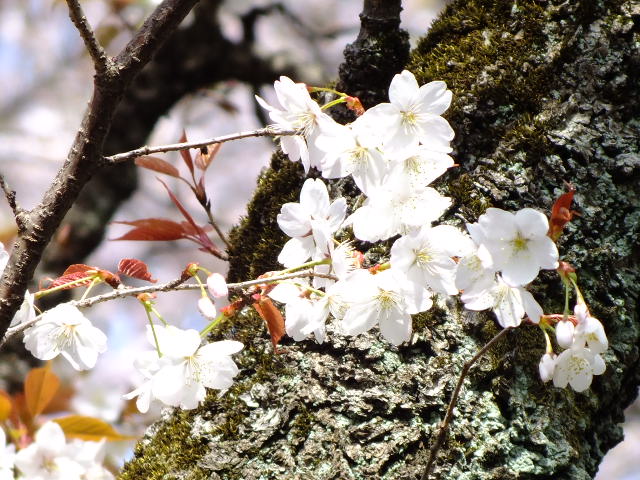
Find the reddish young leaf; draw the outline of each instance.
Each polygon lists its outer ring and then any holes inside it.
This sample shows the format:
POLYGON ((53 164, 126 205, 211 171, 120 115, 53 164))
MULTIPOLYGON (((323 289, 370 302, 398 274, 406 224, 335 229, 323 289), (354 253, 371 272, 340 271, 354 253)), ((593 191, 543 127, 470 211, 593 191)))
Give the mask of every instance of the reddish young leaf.
POLYGON ((60 382, 57 376, 53 373, 48 364, 47 366, 30 370, 25 380, 24 387, 26 406, 32 418, 42 413, 54 396, 59 387, 60 382))
POLYGON ((575 187, 571 184, 567 184, 569 191, 561 195, 555 202, 552 208, 548 235, 554 242, 557 241, 560 236, 565 225, 572 219, 576 212, 570 209, 573 199, 575 191, 575 187))
MULTIPOLYGON (((189 149, 184 149, 186 150, 180 150, 180 153, 182 157, 184 162, 188 168, 192 176, 194 172, 194 168, 193 161, 190 154, 189 149)), ((186 133, 183 129, 183 133, 181 137, 179 143, 183 143, 187 142, 187 138, 186 133)))
POLYGON ((178 169, 166 161, 162 159, 156 157, 150 156, 142 156, 135 159, 135 164, 139 166, 150 170, 169 175, 176 178, 180 178, 180 175, 178 169))
POLYGON ((253 306, 258 313, 265 322, 269 331, 271 337, 271 341, 274 348, 274 352, 278 353, 277 344, 283 336, 285 332, 285 322, 281 313, 268 297, 261 297, 257 302, 253 303, 253 306))
POLYGON ((92 278, 96 275, 99 270, 97 267, 85 265, 86 264, 73 264, 66 269, 60 277, 53 279, 46 289, 68 285, 64 289, 70 289, 88 285, 91 283, 92 278), (86 281, 80 281, 84 278, 86 281), (69 285, 72 282, 78 282, 69 285))
POLYGON ((177 240, 187 238, 188 235, 181 224, 168 219, 158 218, 148 218, 134 221, 117 221, 112 223, 128 225, 135 227, 124 235, 112 240, 161 241, 166 241, 177 240))
POLYGON ((118 272, 130 277, 147 281, 152 283, 156 283, 158 281, 152 277, 147 266, 143 261, 136 259, 132 258, 126 259, 121 259, 118 265, 118 272))
POLYGON ((194 230, 196 232, 197 242, 202 246, 201 250, 207 252, 214 252, 219 253, 219 249, 215 246, 211 240, 207 235, 204 229, 195 223, 193 219, 186 209, 181 203, 176 196, 162 179, 158 178, 167 191, 170 198, 194 230))

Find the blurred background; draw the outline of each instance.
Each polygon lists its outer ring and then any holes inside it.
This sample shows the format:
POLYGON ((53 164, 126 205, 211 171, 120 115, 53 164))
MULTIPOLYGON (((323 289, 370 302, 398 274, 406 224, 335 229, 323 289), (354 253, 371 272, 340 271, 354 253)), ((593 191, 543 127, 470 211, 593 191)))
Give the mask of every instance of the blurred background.
MULTIPOLYGON (((24 208, 36 206, 67 154, 91 92, 93 69, 77 32, 69 20, 65 2, 57 0, 0 0, 0 169, 24 208)), ((321 86, 336 79, 344 46, 355 39, 359 28, 360 0, 326 0, 322 2, 279 1, 210 0, 218 36, 247 55, 249 75, 264 62, 268 75, 288 74, 298 81, 321 86)), ((158 408, 143 416, 134 413, 121 398, 137 382, 132 363, 135 352, 149 348, 143 335, 146 319, 143 309, 132 299, 99 305, 86 313, 109 337, 109 351, 101 356, 95 369, 80 377, 62 361, 55 368, 73 390, 72 407, 77 413, 99 417, 117 424, 121 432, 140 436, 146 427, 159 413, 158 408)), ((264 126, 265 119, 255 106, 254 93, 273 102, 272 80, 250 79, 231 71, 215 83, 195 88, 167 111, 153 129, 147 145, 176 143, 184 130, 192 141, 264 126)), ((213 215, 226 232, 243 216, 260 170, 267 166, 274 145, 270 139, 249 139, 224 145, 207 173, 206 187, 213 200, 213 215)), ((154 276, 161 282, 176 278, 188 262, 197 261, 213 271, 225 273, 226 265, 198 251, 196 245, 183 241, 168 244, 106 240, 83 263, 115 271, 119 259, 134 257, 147 261, 154 276)), ((82 3, 89 20, 108 53, 116 53, 157 2, 141 0, 87 0, 82 3)), ((624 427, 626 439, 606 456, 597 479, 640 480, 640 403, 629 407, 624 427)), ((118 209, 114 220, 134 220, 147 217, 180 219, 154 173, 141 170, 138 188, 118 209)), ((184 327, 202 328, 205 324, 196 307, 198 292, 161 294, 156 307, 169 322, 184 327)), ((402 20, 414 44, 446 4, 446 0, 405 0, 402 20)), ((170 178, 168 182, 201 223, 206 223, 204 212, 182 183, 170 178)), ((8 242, 16 228, 4 199, 0 203, 0 241, 8 242)), ((113 444, 112 461, 117 464, 130 453, 131 445, 113 444)), ((109 224, 105 236, 112 240, 128 230, 124 225, 109 224)), ((158 155, 183 169, 178 154, 158 155)), ((104 192, 99 187, 86 193, 98 204, 104 192)), ((61 271, 40 271, 39 277, 60 275, 61 271)), ((203 21, 192 13, 186 24, 203 21)), ((220 60, 219 69, 224 71, 225 63, 220 60)), ((129 125, 117 126, 125 132, 129 125)), ((167 83, 183 80, 168 78, 167 83)))

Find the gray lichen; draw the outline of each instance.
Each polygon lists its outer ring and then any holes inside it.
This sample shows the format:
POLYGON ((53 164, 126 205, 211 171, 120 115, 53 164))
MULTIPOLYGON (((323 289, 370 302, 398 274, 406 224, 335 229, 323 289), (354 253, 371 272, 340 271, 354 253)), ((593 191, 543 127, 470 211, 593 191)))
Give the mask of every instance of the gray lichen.
MULTIPOLYGON (((579 394, 540 383, 536 365, 545 345, 537 328, 523 328, 511 333, 473 369, 463 389, 448 440, 438 460, 435 479, 552 479, 571 480, 592 478, 604 453, 621 439, 622 409, 635 397, 640 379, 638 297, 640 282, 638 268, 640 228, 640 106, 636 90, 640 82, 640 7, 636 1, 558 1, 459 0, 451 4, 413 54, 410 66, 421 82, 444 79, 455 94, 448 117, 457 134, 454 155, 460 167, 449 173, 439 187, 456 201, 446 222, 474 221, 489 205, 513 210, 528 206, 547 211, 567 180, 577 186, 576 207, 581 213, 568 228, 560 246, 565 259, 578 268, 579 280, 593 312, 604 323, 611 345, 606 354, 607 370, 587 392, 579 394)), ((213 395, 196 412, 177 412, 154 427, 120 478, 303 479, 418 479, 425 462, 425 452, 441 418, 461 366, 497 331, 490 314, 464 312, 458 303, 440 301, 438 307, 415 318, 412 342, 395 349, 373 332, 353 338, 343 337, 329 327, 329 341, 319 346, 311 341, 285 344, 285 354, 272 356, 261 321, 253 314, 240 318, 234 334, 248 345, 240 360, 243 371, 236 385, 224 395, 213 395)), ((248 217, 234 235, 233 278, 247 278, 278 267, 275 258, 284 239, 273 221, 281 203, 295 199, 303 179, 298 166, 276 156, 271 170, 263 175, 248 217)), ((533 291, 547 311, 559 311, 562 299, 560 284, 552 274, 545 274, 533 291)))

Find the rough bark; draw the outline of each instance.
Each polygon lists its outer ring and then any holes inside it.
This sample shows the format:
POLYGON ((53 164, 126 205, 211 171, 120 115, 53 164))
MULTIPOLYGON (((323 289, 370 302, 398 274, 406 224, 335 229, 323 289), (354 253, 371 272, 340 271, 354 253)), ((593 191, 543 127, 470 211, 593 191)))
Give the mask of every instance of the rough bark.
MULTIPOLYGON (((628 0, 512 1, 459 0, 450 5, 411 57, 409 67, 422 82, 445 79, 455 96, 448 117, 457 134, 454 155, 460 166, 440 182, 440 189, 456 201, 445 222, 473 221, 490 205, 512 210, 528 206, 547 211, 567 179, 577 186, 576 204, 582 215, 573 222, 560 246, 563 257, 577 267, 580 282, 593 314, 602 320, 610 340, 605 374, 595 379, 590 391, 579 394, 540 383, 536 369, 545 344, 537 328, 522 328, 510 333, 473 371, 463 389, 449 437, 438 460, 433 479, 537 479, 576 480, 592 478, 605 452, 622 439, 623 409, 635 398, 640 381, 638 293, 640 289, 639 252, 640 102, 635 94, 640 70, 640 3, 628 0)), ((465 312, 455 300, 438 300, 431 311, 414 317, 414 336, 410 344, 395 349, 374 332, 354 338, 342 337, 330 325, 327 343, 301 342, 287 345, 285 354, 272 356, 259 319, 247 314, 225 333, 246 343, 238 384, 224 395, 212 395, 199 410, 168 412, 138 446, 135 459, 127 465, 121 478, 302 479, 419 479, 425 464, 425 451, 436 430, 463 362, 497 331, 491 314, 465 312)), ((281 203, 295 199, 301 183, 300 167, 276 154, 270 171, 261 177, 247 220, 234 233, 232 276, 252 276, 278 267, 275 259, 284 239, 274 222, 281 203)), ((562 311, 562 289, 552 274, 541 276, 534 293, 548 313, 562 311)))

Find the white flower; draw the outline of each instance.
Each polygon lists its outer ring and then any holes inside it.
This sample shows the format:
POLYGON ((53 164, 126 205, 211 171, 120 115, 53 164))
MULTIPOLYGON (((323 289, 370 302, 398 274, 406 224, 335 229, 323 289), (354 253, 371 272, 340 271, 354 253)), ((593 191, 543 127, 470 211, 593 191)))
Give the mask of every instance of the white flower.
POLYGON ((385 148, 392 149, 402 149, 420 142, 433 150, 445 152, 450 152, 449 142, 454 138, 454 133, 448 122, 440 116, 447 110, 451 102, 452 94, 447 88, 445 83, 441 81, 435 81, 419 87, 413 74, 406 70, 393 77, 389 90, 390 103, 383 103, 370 108, 364 115, 370 123, 376 124, 385 135, 385 148))
POLYGON ((207 277, 207 286, 209 291, 214 298, 228 297, 228 289, 227 284, 225 278, 221 274, 217 273, 213 273, 207 277))
POLYGON ((556 355, 552 353, 545 353, 541 358, 539 365, 539 373, 542 381, 546 383, 552 379, 554 374, 556 363, 556 355))
POLYGON ((312 167, 319 166, 320 153, 310 156, 308 146, 312 145, 321 123, 332 123, 332 119, 322 112, 318 104, 310 98, 306 85, 294 82, 285 76, 281 76, 279 81, 275 81, 274 86, 276 94, 282 109, 274 108, 257 95, 256 99, 259 104, 268 111, 271 118, 280 128, 287 130, 300 130, 303 135, 289 136, 280 137, 282 151, 293 161, 301 160, 306 173, 312 167))
POLYGON ((15 446, 12 444, 6 446, 6 436, 4 430, 0 427, 0 480, 13 480, 14 478, 13 470, 15 458, 15 446))
POLYGON ((311 333, 315 333, 315 338, 318 343, 323 343, 325 339, 325 325, 329 311, 327 305, 326 295, 310 299, 305 296, 308 292, 306 283, 281 282, 268 294, 272 299, 285 304, 285 332, 296 341, 301 341, 308 337, 311 333))
POLYGON ((558 356, 553 377, 554 386, 561 388, 565 388, 569 383, 576 392, 581 392, 587 389, 591 384, 593 375, 599 375, 604 373, 606 366, 601 356, 588 349, 574 344, 572 347, 564 351, 558 356))
MULTIPOLYGON (((163 356, 155 362, 151 359, 151 352, 142 353, 138 367, 147 380, 137 389, 124 397, 129 399, 138 396, 137 407, 143 412, 147 410, 152 396, 167 405, 188 409, 196 408, 206 395, 205 387, 215 389, 228 389, 239 371, 230 355, 239 352, 243 347, 242 343, 228 340, 211 343, 200 347, 201 337, 196 330, 184 330, 171 326, 165 327, 155 326, 155 332, 163 356)), ((154 345, 153 332, 149 326, 147 333, 148 340, 154 345)))
POLYGON ((406 176, 411 184, 415 186, 427 186, 442 175, 450 168, 454 165, 453 159, 445 153, 434 151, 422 145, 403 150, 393 156, 392 163, 392 169, 399 168, 402 175, 406 176))
POLYGON ((61 354, 67 359, 76 370, 86 370, 94 367, 99 354, 107 350, 106 337, 102 331, 92 325, 90 321, 82 314, 78 308, 68 303, 63 303, 45 312, 40 320, 24 334, 24 342, 27 349, 37 358, 43 360, 49 360, 61 354))
POLYGON ((351 175, 359 189, 366 194, 379 187, 388 171, 388 163, 379 149, 382 139, 364 121, 364 117, 360 117, 347 127, 337 124, 333 128, 324 130, 318 137, 315 145, 326 154, 321 160, 322 168, 322 176, 329 179, 340 178, 351 175))
POLYGON ((15 465, 28 480, 81 480, 86 468, 69 456, 69 451, 62 428, 56 422, 46 422, 36 433, 34 442, 16 454, 15 465))
POLYGON ((557 323, 555 329, 556 339, 559 346, 565 349, 571 347, 574 341, 574 325, 571 321, 567 320, 562 320, 557 323))
POLYGON ((320 180, 307 179, 303 185, 300 195, 300 203, 287 203, 282 206, 281 212, 277 217, 278 224, 284 233, 292 237, 285 245, 277 260, 288 268, 303 263, 319 251, 323 254, 330 254, 332 234, 340 228, 346 213, 346 200, 341 197, 330 204, 328 192, 325 184, 320 180))
POLYGON ((543 310, 530 293, 522 287, 512 287, 504 282, 499 275, 491 286, 465 291, 461 296, 461 300, 464 302, 467 309, 479 311, 491 308, 496 316, 500 325, 504 328, 519 326, 526 312, 530 320, 535 323, 538 323, 543 313, 543 310))
POLYGON ((353 273, 345 282, 344 297, 349 306, 345 313, 341 323, 343 331, 349 335, 355 335, 366 332, 378 324, 382 335, 394 345, 398 345, 410 339, 412 328, 411 314, 428 310, 432 304, 430 293, 425 289, 408 281, 391 269, 373 275, 365 270, 359 270, 353 273))
POLYGON ((34 295, 27 290, 20 308, 16 313, 13 318, 10 325, 11 327, 16 326, 22 323, 31 322, 37 315, 34 306, 34 295))
POLYGON ((558 251, 554 242, 546 235, 549 227, 547 218, 541 213, 530 208, 520 210, 514 214, 497 208, 489 208, 478 220, 478 225, 482 231, 483 240, 482 242, 491 255, 493 262, 493 268, 502 272, 505 282, 513 286, 521 286, 530 283, 537 275, 540 269, 555 269, 558 265, 558 251))
POLYGON ((422 226, 430 224, 441 216, 451 203, 449 198, 441 196, 435 189, 428 187, 419 188, 411 185, 408 179, 399 174, 387 179, 381 187, 371 192, 371 196, 346 220, 353 224, 354 235, 361 240, 372 242, 386 239, 397 234, 405 234, 422 226))
POLYGON ((452 256, 461 256, 473 249, 472 241, 454 226, 442 225, 432 228, 425 226, 419 230, 396 240, 391 249, 391 263, 393 268, 402 271, 411 281, 421 284, 426 284, 435 292, 451 295, 459 293, 454 281, 457 265, 452 256))
POLYGON ((139 387, 128 393, 122 396, 125 399, 131 399, 137 397, 136 402, 137 409, 142 413, 146 413, 149 409, 151 400, 153 399, 152 386, 153 377, 160 369, 162 365, 167 364, 167 359, 160 359, 156 351, 147 351, 142 353, 133 361, 134 366, 142 376, 144 380, 139 387))
POLYGON ((575 330, 575 342, 583 346, 586 344, 591 351, 597 354, 605 352, 608 348, 608 341, 602 325, 600 321, 590 315, 586 306, 584 303, 578 303, 573 310, 578 320, 578 324, 575 330))

